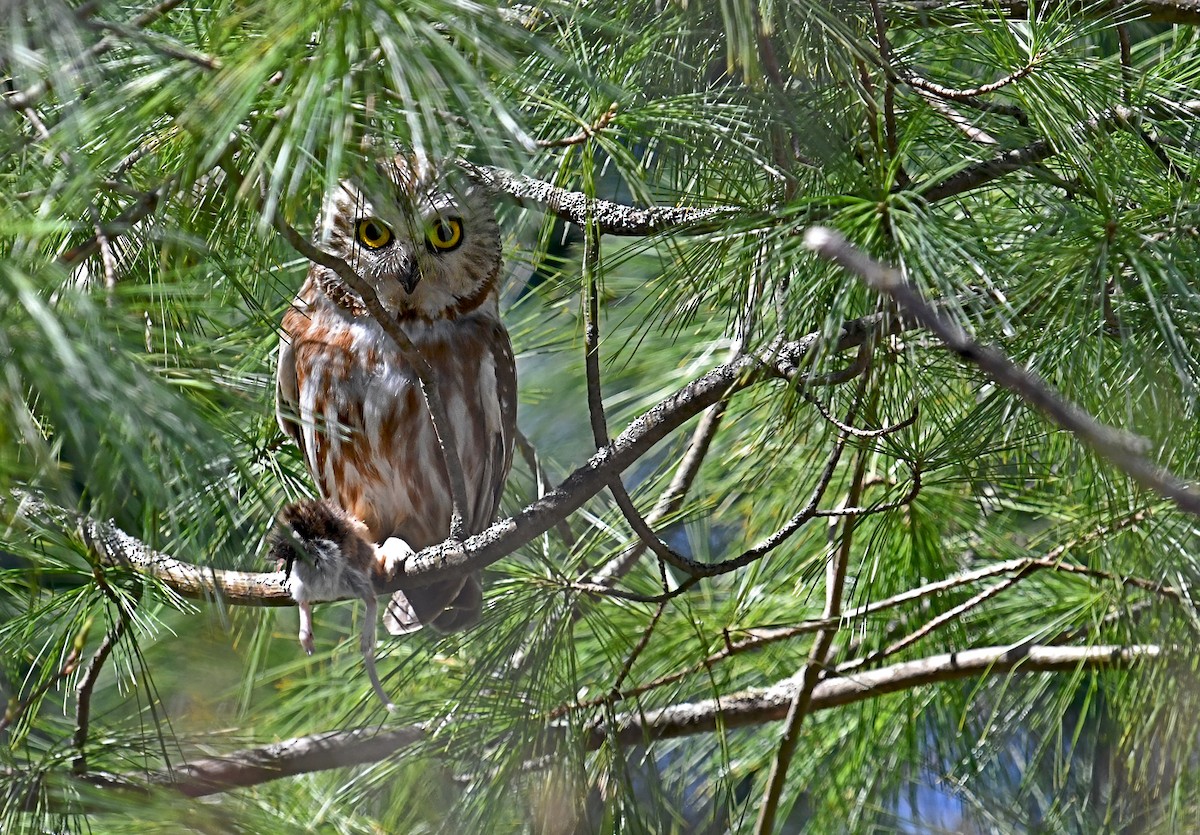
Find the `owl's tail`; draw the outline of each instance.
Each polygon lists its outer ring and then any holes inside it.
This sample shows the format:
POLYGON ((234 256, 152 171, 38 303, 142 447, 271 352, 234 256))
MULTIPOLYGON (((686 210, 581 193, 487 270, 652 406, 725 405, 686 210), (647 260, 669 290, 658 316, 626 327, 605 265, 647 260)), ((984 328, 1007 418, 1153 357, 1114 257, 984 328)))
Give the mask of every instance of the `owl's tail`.
POLYGON ((475 573, 464 578, 436 583, 412 589, 408 592, 394 592, 384 614, 384 626, 391 635, 404 635, 426 626, 442 634, 468 629, 479 621, 482 607, 482 589, 480 575, 475 573))

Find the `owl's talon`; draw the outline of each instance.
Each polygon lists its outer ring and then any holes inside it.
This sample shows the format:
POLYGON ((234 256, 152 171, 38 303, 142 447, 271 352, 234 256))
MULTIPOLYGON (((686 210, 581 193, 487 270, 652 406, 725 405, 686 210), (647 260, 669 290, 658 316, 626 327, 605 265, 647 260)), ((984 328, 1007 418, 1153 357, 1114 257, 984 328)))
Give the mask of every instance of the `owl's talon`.
POLYGON ((399 537, 390 537, 376 547, 377 556, 382 566, 389 576, 393 575, 398 567, 402 570, 406 568, 409 561, 417 554, 409 544, 399 537))

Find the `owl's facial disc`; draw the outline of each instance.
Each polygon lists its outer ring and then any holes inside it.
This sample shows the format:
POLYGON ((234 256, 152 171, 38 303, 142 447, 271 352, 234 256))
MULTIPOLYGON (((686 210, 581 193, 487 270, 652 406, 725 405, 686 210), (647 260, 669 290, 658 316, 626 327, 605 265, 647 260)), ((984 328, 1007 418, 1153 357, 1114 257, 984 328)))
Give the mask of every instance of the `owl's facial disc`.
MULTIPOLYGON (((432 320, 471 312, 492 298, 500 265, 499 232, 489 194, 465 183, 438 181, 410 183, 400 178, 390 190, 386 184, 370 197, 352 181, 343 181, 327 200, 321 223, 321 242, 344 255, 349 266, 372 287, 386 310, 400 317, 414 316, 432 320)), ((352 307, 356 300, 332 272, 321 272, 328 294, 352 307)))

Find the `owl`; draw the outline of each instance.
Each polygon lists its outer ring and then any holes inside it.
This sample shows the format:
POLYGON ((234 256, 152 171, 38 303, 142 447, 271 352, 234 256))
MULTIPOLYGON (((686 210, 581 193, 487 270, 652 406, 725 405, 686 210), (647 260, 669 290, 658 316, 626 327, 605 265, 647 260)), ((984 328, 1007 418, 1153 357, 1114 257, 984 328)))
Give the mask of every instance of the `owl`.
MULTIPOLYGON (((498 312, 501 244, 490 193, 480 184, 441 177, 429 163, 401 156, 378 163, 387 187, 371 192, 344 180, 327 197, 314 235, 315 243, 343 259, 371 287, 433 371, 455 435, 468 494, 463 514, 471 535, 492 523, 511 463, 516 421, 516 372, 509 337, 498 312)), ((447 469, 416 372, 356 295, 330 270, 313 263, 294 304, 283 316, 277 378, 277 419, 283 431, 298 445, 321 497, 342 510, 387 559, 441 542, 449 535, 452 505, 447 469)), ((428 626, 442 633, 463 629, 477 622, 482 604, 480 577, 476 574, 396 593, 385 611, 385 625, 393 635, 428 626)))

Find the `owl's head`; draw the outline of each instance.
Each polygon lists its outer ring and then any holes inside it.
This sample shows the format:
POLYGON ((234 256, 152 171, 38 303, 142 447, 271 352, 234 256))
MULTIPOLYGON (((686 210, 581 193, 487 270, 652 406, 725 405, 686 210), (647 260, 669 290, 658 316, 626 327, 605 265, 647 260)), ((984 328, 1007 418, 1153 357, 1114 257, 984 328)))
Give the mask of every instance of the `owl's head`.
MULTIPOLYGON (((478 183, 440 173, 423 161, 400 156, 379 162, 380 176, 370 192, 350 181, 342 181, 326 201, 317 232, 318 242, 343 258, 374 289, 384 307, 399 318, 447 319, 468 313, 493 298, 501 262, 500 236, 490 193, 478 183)), ((314 274, 329 297, 344 304, 358 301, 331 270, 313 264, 314 274)))

